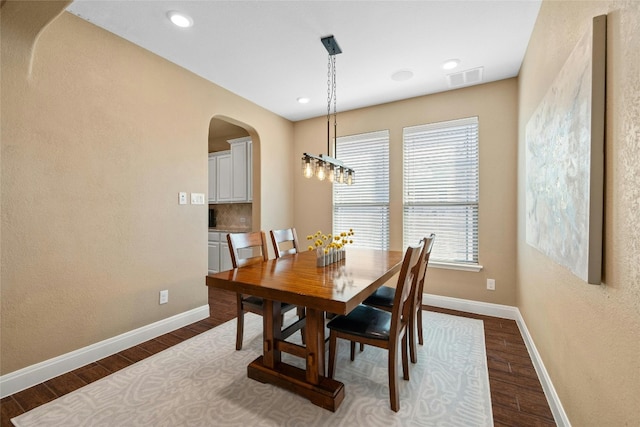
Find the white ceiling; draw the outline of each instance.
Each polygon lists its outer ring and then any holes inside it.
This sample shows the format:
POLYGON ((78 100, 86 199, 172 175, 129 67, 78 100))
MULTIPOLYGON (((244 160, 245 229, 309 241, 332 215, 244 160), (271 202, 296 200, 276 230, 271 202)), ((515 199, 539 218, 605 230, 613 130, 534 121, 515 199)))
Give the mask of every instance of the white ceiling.
POLYGON ((342 51, 337 57, 337 109, 343 111, 458 88, 448 85, 447 74, 483 67, 480 84, 517 76, 542 0, 398 1, 231 1, 203 0, 195 1, 77 0, 68 7, 69 11, 197 74, 275 113, 293 121, 324 115, 327 110, 327 52, 320 41, 323 36, 334 35, 342 51), (172 9, 192 16, 195 25, 185 29, 174 26, 166 17, 172 9), (405 81, 395 81, 390 77, 399 70, 410 70, 414 77, 405 81), (442 63, 449 58, 458 58, 461 64, 452 71, 442 70, 442 63), (308 97, 312 100, 306 105, 297 103, 297 97, 308 97))

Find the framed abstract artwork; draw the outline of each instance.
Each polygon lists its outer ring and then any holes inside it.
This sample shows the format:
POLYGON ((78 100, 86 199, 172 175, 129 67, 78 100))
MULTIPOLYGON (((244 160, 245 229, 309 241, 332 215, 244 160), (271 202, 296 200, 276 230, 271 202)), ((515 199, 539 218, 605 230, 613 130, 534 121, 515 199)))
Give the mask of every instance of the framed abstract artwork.
POLYGON ((566 267, 583 280, 592 284, 600 284, 602 271, 604 159, 605 78, 606 56, 606 15, 594 17, 591 27, 574 48, 526 126, 526 242, 556 262, 566 267))

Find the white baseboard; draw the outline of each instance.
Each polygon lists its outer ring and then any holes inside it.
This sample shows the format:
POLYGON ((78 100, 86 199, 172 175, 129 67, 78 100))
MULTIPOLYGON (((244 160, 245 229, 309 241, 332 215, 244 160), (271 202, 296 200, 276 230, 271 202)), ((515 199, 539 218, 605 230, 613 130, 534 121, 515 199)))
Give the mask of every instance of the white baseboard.
POLYGON ((528 351, 555 420, 556 424, 560 427, 571 427, 571 424, 557 394, 542 360, 538 352, 521 314, 517 307, 481 302, 441 296, 428 294, 423 294, 423 304, 443 308, 490 316, 515 320, 518 326, 528 351))
POLYGON ((117 336, 19 370, 0 377, 0 399, 68 372, 159 336, 209 317, 209 306, 205 305, 117 336))
POLYGON ((515 319, 518 325, 540 381, 543 389, 548 401, 557 426, 562 427, 571 427, 571 424, 553 385, 539 353, 520 313, 518 309, 518 319, 515 319))
POLYGON ((423 294, 423 304, 443 308, 496 317, 517 320, 520 316, 519 311, 516 307, 476 301, 462 299, 428 294, 423 294))

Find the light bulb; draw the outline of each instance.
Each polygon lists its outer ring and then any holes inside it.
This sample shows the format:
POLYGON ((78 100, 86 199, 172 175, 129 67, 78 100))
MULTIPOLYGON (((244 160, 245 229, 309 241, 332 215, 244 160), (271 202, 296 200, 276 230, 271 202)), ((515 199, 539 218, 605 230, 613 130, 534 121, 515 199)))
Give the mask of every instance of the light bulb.
POLYGON ((316 177, 321 181, 323 181, 325 179, 326 175, 325 170, 325 166, 324 162, 320 161, 317 162, 316 171, 316 177))
POLYGON ((309 178, 311 178, 314 174, 312 163, 310 158, 305 156, 302 160, 302 165, 303 173, 304 177, 309 178))
POLYGON ((332 163, 330 166, 329 164, 329 170, 328 177, 329 181, 333 183, 335 179, 335 167, 332 163))

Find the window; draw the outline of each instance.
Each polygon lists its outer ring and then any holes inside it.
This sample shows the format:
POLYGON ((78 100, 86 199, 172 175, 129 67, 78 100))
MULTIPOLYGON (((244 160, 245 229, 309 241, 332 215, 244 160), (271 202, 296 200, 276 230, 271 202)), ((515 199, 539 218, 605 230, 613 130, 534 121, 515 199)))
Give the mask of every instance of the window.
POLYGON ((336 144, 337 158, 342 162, 355 170, 355 180, 352 186, 333 184, 333 227, 334 233, 354 229, 355 233, 353 246, 380 249, 389 249, 389 132, 386 130, 362 134, 342 137, 338 138, 336 144))
POLYGON ((403 133, 403 172, 404 176, 403 213, 404 245, 415 245, 423 237, 432 232, 436 234, 436 239, 430 260, 436 264, 478 265, 479 146, 478 141, 478 117, 472 117, 463 119, 404 128, 403 133))

